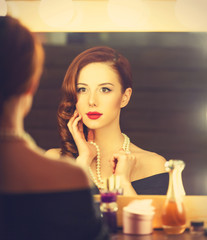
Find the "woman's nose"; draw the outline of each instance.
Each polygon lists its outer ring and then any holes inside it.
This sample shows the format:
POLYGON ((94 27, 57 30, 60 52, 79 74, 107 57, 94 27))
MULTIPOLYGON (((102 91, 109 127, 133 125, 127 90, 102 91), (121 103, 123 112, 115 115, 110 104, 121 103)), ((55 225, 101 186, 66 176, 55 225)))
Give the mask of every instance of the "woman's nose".
POLYGON ((89 101, 88 99, 89 105, 90 106, 97 106, 97 98, 96 93, 90 93, 89 96, 89 101))

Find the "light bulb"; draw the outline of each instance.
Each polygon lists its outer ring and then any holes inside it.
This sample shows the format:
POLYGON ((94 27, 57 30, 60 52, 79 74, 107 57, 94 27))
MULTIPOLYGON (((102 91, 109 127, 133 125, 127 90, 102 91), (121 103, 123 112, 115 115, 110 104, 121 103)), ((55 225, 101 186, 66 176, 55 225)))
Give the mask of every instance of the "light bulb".
POLYGON ((108 8, 108 14, 111 20, 116 24, 120 26, 132 28, 141 27, 145 26, 147 24, 149 17, 150 14, 149 9, 146 4, 147 3, 144 3, 140 0, 109 0, 107 8, 108 8))
POLYGON ((41 0, 39 7, 39 12, 40 16, 44 22, 48 25, 52 27, 60 27, 64 26, 69 23, 72 19, 74 14, 74 9, 73 5, 72 0, 41 0))
POLYGON ((183 26, 187 27, 190 31, 202 31, 207 30, 207 0, 178 0, 176 1, 175 10, 175 14, 177 18, 183 26))
POLYGON ((6 16, 7 14, 7 4, 5 0, 0 0, 0 16, 6 16))

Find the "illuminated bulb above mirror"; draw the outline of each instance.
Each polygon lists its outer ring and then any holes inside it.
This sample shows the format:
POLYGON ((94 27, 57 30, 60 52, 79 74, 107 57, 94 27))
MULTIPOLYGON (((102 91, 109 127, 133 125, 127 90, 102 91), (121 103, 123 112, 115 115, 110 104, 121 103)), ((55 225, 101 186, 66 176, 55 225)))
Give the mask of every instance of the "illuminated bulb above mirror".
POLYGON ((206 8, 207 0, 41 0, 6 0, 8 8, 8 14, 17 18, 34 32, 55 32, 59 31, 66 32, 113 32, 150 31, 154 32, 173 31, 179 32, 188 31, 207 31, 206 8), (186 17, 184 13, 191 8, 194 14, 190 14, 186 17), (64 3, 67 7, 63 7, 64 3))
POLYGON ((129 0, 131 1, 125 0, 108 0, 108 7, 107 5, 108 14, 110 18, 113 22, 119 26, 123 26, 131 28, 136 28, 143 27, 147 25, 150 13, 149 7, 146 4, 146 3, 141 0, 129 0))
POLYGON ((48 26, 55 27, 61 27, 65 25, 69 24, 72 19, 74 15, 74 8, 72 0, 41 0, 39 7, 39 14, 41 18, 48 26))
POLYGON ((7 4, 5 0, 0 0, 0 16, 6 16, 7 14, 7 4))
POLYGON ((190 30, 198 30, 202 31, 203 29, 207 29, 207 0, 178 0, 176 1, 175 10, 175 15, 180 22, 182 24, 190 30))

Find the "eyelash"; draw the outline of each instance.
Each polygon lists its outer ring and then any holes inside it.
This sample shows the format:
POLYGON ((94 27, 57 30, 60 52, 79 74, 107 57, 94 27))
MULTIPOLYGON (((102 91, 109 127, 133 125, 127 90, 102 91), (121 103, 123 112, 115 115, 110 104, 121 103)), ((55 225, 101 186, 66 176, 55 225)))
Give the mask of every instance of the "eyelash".
POLYGON ((104 88, 101 88, 101 92, 107 93, 112 91, 112 90, 106 87, 102 87, 104 88), (103 92, 103 90, 104 90, 104 91, 103 92), (106 91, 105 92, 105 90, 106 90, 106 91))
MULTIPOLYGON (((100 90, 100 92, 107 93, 111 92, 112 90, 111 89, 106 87, 102 87, 100 90)), ((88 90, 86 88, 82 87, 78 88, 77 89, 77 93, 84 93, 88 90)))
POLYGON ((87 89, 83 87, 79 87, 81 88, 77 88, 77 92, 79 93, 82 92, 86 92, 87 89))

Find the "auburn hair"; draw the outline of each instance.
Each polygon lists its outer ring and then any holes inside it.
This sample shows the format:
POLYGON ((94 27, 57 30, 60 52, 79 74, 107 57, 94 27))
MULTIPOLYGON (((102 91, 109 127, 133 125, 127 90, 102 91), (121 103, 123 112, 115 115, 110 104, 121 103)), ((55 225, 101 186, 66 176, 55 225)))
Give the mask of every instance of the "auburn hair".
POLYGON ((33 83, 32 77, 36 71, 37 63, 37 49, 36 47, 39 43, 33 34, 15 18, 8 16, 0 17, 0 44, 1 48, 0 53, 0 80, 1 84, 0 91, 0 114, 2 113, 4 104, 10 97, 21 94, 25 92, 30 88, 33 83))
MULTIPOLYGON (((59 105, 57 115, 58 124, 58 128, 61 139, 61 155, 67 155, 77 157, 78 155, 78 151, 74 140, 67 126, 68 122, 72 116, 76 108, 77 98, 77 87, 76 87, 79 74, 82 68, 91 63, 99 62, 109 64, 117 73, 119 77, 120 82, 122 86, 122 93, 128 88, 132 88, 132 78, 131 67, 128 60, 122 55, 115 50, 109 47, 103 46, 98 46, 86 50, 79 54, 71 63, 68 68, 62 84, 62 99, 59 105)), ((87 128, 84 124, 84 134, 87 140, 87 128)))

